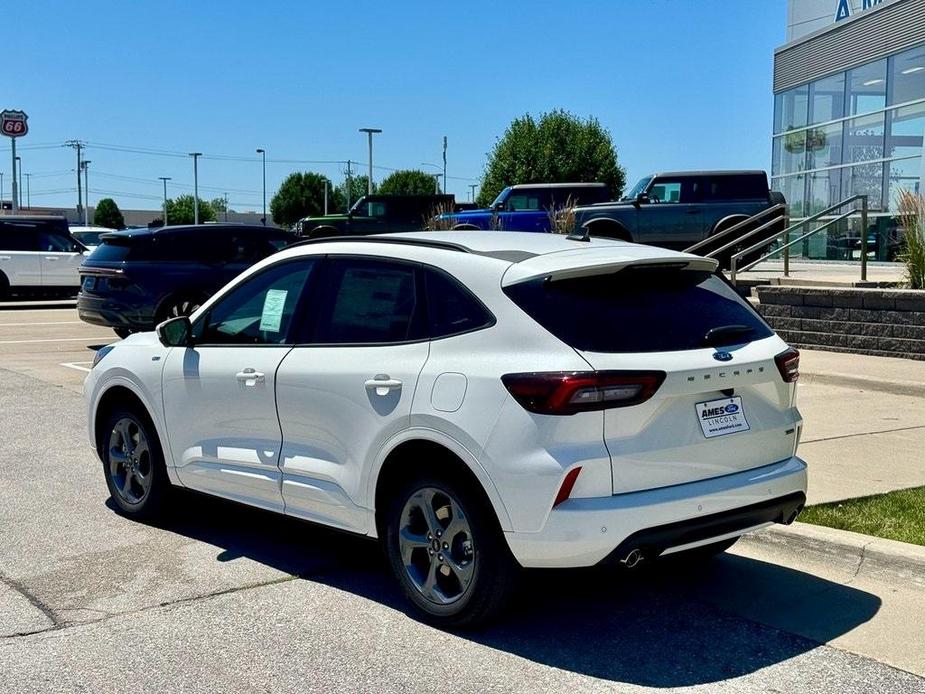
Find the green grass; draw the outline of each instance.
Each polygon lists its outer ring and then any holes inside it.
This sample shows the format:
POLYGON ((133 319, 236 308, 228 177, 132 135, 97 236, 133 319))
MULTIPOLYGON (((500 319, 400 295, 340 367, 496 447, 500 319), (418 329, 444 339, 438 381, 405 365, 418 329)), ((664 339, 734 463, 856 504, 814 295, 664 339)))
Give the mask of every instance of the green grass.
POLYGON ((925 486, 873 496, 807 507, 798 519, 800 521, 925 546, 925 486))

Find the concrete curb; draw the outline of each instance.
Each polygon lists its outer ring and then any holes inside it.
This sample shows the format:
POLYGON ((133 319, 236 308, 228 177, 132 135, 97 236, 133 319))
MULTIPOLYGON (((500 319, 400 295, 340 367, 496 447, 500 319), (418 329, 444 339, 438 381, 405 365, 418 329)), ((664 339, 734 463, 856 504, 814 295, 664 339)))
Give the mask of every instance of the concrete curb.
POLYGON ((800 554, 803 559, 818 561, 830 565, 846 564, 855 565, 854 576, 891 580, 907 586, 914 584, 925 589, 925 547, 811 524, 797 522, 790 526, 776 525, 741 538, 744 543, 768 549, 800 554))

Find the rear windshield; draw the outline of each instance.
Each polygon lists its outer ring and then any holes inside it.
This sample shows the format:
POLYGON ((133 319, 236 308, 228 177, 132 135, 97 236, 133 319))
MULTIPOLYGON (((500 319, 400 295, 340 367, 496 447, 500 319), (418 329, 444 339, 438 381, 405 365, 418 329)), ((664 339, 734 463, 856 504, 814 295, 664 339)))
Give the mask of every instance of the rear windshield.
POLYGON ((607 275, 553 281, 543 278, 504 288, 505 292, 519 307, 560 340, 579 350, 610 353, 630 353, 687 350, 748 342, 765 338, 774 334, 756 312, 722 278, 707 272, 674 269, 635 267, 607 275))

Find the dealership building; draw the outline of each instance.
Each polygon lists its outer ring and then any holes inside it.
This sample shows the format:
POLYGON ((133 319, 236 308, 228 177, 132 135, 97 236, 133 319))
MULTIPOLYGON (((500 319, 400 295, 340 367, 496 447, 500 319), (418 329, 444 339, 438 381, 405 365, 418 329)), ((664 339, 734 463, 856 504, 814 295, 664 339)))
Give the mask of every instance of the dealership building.
MULTIPOLYGON (((869 196, 870 223, 878 259, 889 260, 895 255, 897 198, 901 190, 925 193, 925 159, 922 152, 925 133, 925 0, 788 0, 787 43, 775 50, 773 83, 772 188, 784 193, 790 205, 791 218, 797 219, 819 212, 857 193, 869 196)), ((834 234, 859 234, 858 219, 853 228, 811 238, 803 252, 812 258, 838 258, 846 245, 832 242, 834 234)))

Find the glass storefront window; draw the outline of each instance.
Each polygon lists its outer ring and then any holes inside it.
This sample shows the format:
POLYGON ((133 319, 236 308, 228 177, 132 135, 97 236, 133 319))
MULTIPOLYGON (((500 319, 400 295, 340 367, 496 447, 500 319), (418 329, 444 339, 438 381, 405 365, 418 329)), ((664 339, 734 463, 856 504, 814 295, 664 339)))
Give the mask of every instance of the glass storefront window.
POLYGON ((916 156, 922 152, 923 144, 923 137, 925 137, 925 103, 895 109, 889 113, 889 131, 887 139, 886 156, 891 157, 916 156))
POLYGON ((839 168, 825 171, 816 172, 810 175, 810 191, 809 204, 806 213, 811 215, 821 211, 841 201, 840 193, 842 172, 839 168))
POLYGON ((922 167, 922 157, 888 162, 888 204, 891 211, 897 211, 897 201, 900 190, 904 190, 914 193, 924 193, 921 189, 922 167))
POLYGON ((810 128, 806 133, 806 148, 809 155, 808 169, 812 169, 836 166, 842 164, 842 145, 843 123, 836 123, 825 126, 810 128))
POLYGON ((772 149, 772 175, 780 175, 802 171, 806 169, 806 153, 807 133, 805 129, 784 134, 775 139, 772 149))
POLYGON ((772 182, 771 187, 773 191, 781 192, 784 196, 789 208, 789 213, 792 218, 799 218, 804 216, 804 197, 805 175, 790 176, 776 179, 772 182))
POLYGON ((809 123, 820 123, 838 119, 844 116, 845 72, 819 80, 810 85, 810 108, 809 123))
POLYGON ((883 163, 871 163, 853 166, 845 170, 843 192, 843 196, 847 197, 858 194, 866 194, 868 198, 868 210, 873 211, 881 211, 883 207, 883 173, 884 167, 883 163))
POLYGON ((898 104, 919 99, 925 98, 925 46, 921 46, 894 56, 890 59, 890 77, 891 93, 890 104, 898 104))
POLYGON ((809 85, 803 85, 782 93, 775 96, 775 134, 803 127, 808 124, 809 85))
POLYGON ((884 108, 886 104, 886 95, 887 61, 883 59, 851 70, 847 73, 848 101, 848 115, 862 114, 884 108))
POLYGON ((845 163, 855 163, 882 159, 884 155, 884 113, 848 120, 845 136, 845 163))

